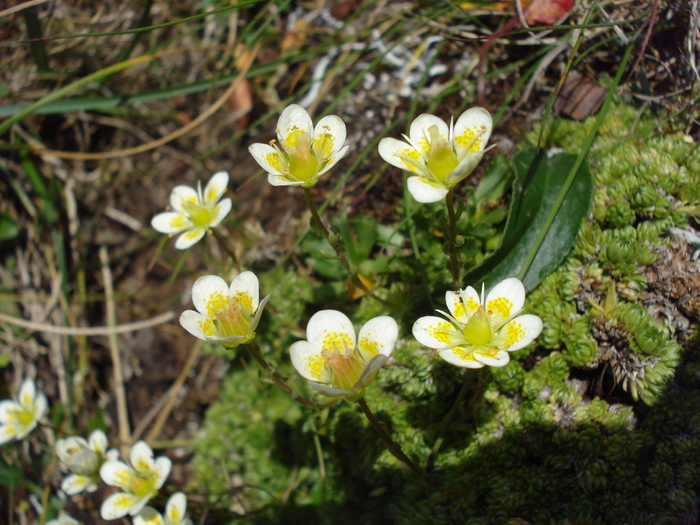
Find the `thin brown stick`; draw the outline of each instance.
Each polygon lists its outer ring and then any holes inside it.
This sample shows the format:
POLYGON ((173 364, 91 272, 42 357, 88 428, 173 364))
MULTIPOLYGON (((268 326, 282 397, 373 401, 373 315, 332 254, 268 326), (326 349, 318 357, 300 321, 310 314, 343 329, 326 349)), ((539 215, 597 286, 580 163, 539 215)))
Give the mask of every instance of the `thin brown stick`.
POLYGON ((29 321, 24 319, 0 313, 0 321, 27 329, 39 332, 71 336, 107 336, 111 334, 118 334, 132 332, 149 328, 166 323, 174 319, 177 314, 173 311, 168 311, 152 318, 141 321, 112 326, 90 327, 80 327, 58 326, 29 321))
POLYGON ((27 2, 1 11, 0 12, 0 18, 23 10, 29 8, 48 2, 50 0, 31 0, 27 2))
MULTIPOLYGON (((116 399, 121 455, 128 458, 128 449, 131 443, 131 436, 122 366, 117 334, 113 332, 108 335, 111 356, 114 372, 114 386, 116 399)), ((109 257, 105 246, 101 246, 99 252, 99 256, 102 267, 103 284, 105 289, 106 319, 109 326, 116 327, 116 312, 114 300, 114 292, 111 271, 109 267, 109 257)))

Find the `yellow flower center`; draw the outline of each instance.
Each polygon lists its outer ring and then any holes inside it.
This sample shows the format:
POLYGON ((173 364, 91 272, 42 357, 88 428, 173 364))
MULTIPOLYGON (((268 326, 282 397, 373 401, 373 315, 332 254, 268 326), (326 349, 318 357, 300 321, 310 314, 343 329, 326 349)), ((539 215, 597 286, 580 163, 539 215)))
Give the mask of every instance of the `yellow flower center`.
POLYGON ((446 182, 449 174, 456 168, 459 163, 458 159, 452 147, 440 134, 437 126, 433 125, 428 128, 428 132, 430 136, 430 143, 428 153, 427 167, 432 174, 441 182, 446 182))
POLYGON ((14 412, 14 416, 17 421, 21 425, 25 427, 29 425, 34 421, 35 417, 33 410, 29 409, 17 408, 12 412, 14 412))
POLYGON ((468 321, 463 330, 464 339, 469 344, 475 346, 487 345, 491 340, 493 336, 493 333, 490 320, 488 315, 483 309, 483 307, 479 307, 477 310, 468 321))
POLYGON ((353 349, 349 349, 342 353, 338 353, 324 349, 322 355, 330 373, 330 384, 334 387, 342 390, 351 391, 353 386, 357 383, 364 368, 364 362, 359 354, 353 349))
MULTIPOLYGON (((225 338, 232 336, 253 336, 249 333, 254 315, 252 305, 252 299, 248 294, 240 293, 235 296, 226 297, 222 294, 218 293, 211 296, 207 307, 207 313, 211 320, 203 329, 206 335, 225 338)), ((238 345, 247 341, 237 341, 238 345)))
POLYGON ((286 152, 289 158, 289 173, 295 179, 303 181, 309 181, 315 178, 319 170, 319 162, 314 153, 311 147, 311 138, 308 132, 304 131, 298 131, 296 143, 296 147, 287 149, 286 152))
POLYGON ((182 204, 182 207, 186 214, 195 226, 199 228, 208 228, 215 217, 215 206, 209 207, 202 206, 199 202, 187 201, 182 204))
POLYGON ((137 473, 133 473, 130 478, 127 491, 141 498, 151 495, 155 495, 157 492, 154 481, 155 481, 152 476, 143 476, 137 473))

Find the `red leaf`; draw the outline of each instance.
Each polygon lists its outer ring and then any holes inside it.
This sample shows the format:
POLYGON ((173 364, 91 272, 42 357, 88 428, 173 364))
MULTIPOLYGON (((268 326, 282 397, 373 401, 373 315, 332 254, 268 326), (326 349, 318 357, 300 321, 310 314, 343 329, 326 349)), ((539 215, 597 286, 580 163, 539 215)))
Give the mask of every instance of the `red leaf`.
POLYGON ((532 0, 527 7, 524 12, 525 19, 528 24, 541 24, 550 25, 554 24, 572 9, 575 0, 532 0))

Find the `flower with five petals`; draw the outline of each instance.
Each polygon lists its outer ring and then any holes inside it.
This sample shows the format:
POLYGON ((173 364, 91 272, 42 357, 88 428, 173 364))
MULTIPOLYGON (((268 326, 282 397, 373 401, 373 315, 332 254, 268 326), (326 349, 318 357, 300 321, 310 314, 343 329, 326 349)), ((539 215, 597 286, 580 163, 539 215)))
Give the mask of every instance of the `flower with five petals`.
POLYGON ((175 247, 182 250, 191 247, 203 237, 206 232, 220 224, 232 208, 232 202, 230 198, 221 199, 228 186, 229 177, 226 172, 218 172, 211 177, 203 192, 199 181, 196 189, 185 185, 178 185, 172 191, 170 198, 170 204, 173 210, 155 215, 151 222, 152 227, 161 233, 170 234, 176 234, 181 233, 176 242, 175 247))
POLYGON ((171 496, 166 504, 166 511, 164 516, 150 506, 146 506, 139 514, 134 517, 133 522, 134 525, 192 525, 192 521, 185 517, 187 503, 185 494, 181 492, 177 492, 171 496))
POLYGON ((310 381, 312 387, 320 393, 332 397, 343 396, 350 401, 357 401, 363 396, 364 390, 375 378, 380 367, 384 365, 392 352, 398 336, 398 325, 392 317, 382 316, 371 319, 361 328, 358 339, 352 323, 349 318, 340 312, 332 310, 323 310, 313 315, 307 324, 307 341, 298 341, 291 346, 290 351, 292 363, 301 376, 310 381))
POLYGON ((138 441, 132 448, 130 456, 130 465, 120 461, 107 461, 100 467, 100 476, 106 484, 120 488, 121 492, 110 495, 103 503, 100 510, 102 519, 107 520, 118 519, 127 515, 135 516, 141 511, 149 500, 156 495, 170 473, 172 463, 169 458, 162 456, 155 459, 152 449, 143 441, 138 441))
POLYGON ((417 201, 423 203, 439 202, 459 182, 469 175, 476 167, 487 149, 484 149, 492 130, 492 117, 484 108, 476 107, 465 111, 454 124, 452 120, 449 126, 442 120, 434 115, 422 114, 413 121, 410 127, 408 136, 404 135, 405 142, 392 138, 385 138, 380 141, 378 148, 380 156, 387 162, 399 168, 415 174, 407 179, 408 190, 417 201))
POLYGON ((63 480, 61 487, 64 492, 69 495, 74 495, 83 491, 94 492, 100 479, 99 475, 100 467, 104 462, 117 460, 119 454, 116 449, 107 449, 107 438, 104 432, 100 430, 94 430, 87 440, 78 436, 72 436, 57 440, 55 446, 56 452, 61 462, 72 473, 63 480))
POLYGON ((497 367, 505 366, 510 360, 509 353, 529 345, 540 333, 543 327, 542 319, 534 315, 520 315, 525 299, 525 288, 517 278, 510 278, 500 282, 484 299, 482 290, 481 298, 472 286, 456 292, 448 291, 446 295, 446 302, 450 313, 441 312, 448 320, 432 316, 422 317, 415 322, 412 331, 415 338, 424 346, 438 350, 441 358, 454 365, 469 368, 480 368, 486 365, 497 367))
POLYGON ((17 401, 7 400, 0 402, 0 445, 4 444, 12 439, 21 439, 27 436, 36 426, 38 422, 47 410, 47 400, 43 393, 36 391, 36 387, 34 381, 30 379, 26 379, 21 385, 17 401))
POLYGON ((230 287, 221 277, 210 275, 200 277, 194 284, 192 290, 192 300, 197 311, 187 310, 181 314, 180 323, 189 333, 205 341, 220 342, 227 348, 231 349, 252 340, 264 307, 270 296, 266 296, 263 300, 259 302, 259 281, 253 272, 247 271, 241 273, 232 281, 230 287))
POLYGON ((319 178, 331 169, 347 152, 349 146, 343 146, 346 139, 346 125, 340 117, 331 114, 322 118, 315 127, 307 111, 299 105, 293 104, 284 109, 278 121, 276 131, 279 143, 273 141, 269 144, 255 143, 248 148, 256 161, 268 174, 268 182, 274 186, 283 186, 300 185, 307 188, 315 185, 319 178))

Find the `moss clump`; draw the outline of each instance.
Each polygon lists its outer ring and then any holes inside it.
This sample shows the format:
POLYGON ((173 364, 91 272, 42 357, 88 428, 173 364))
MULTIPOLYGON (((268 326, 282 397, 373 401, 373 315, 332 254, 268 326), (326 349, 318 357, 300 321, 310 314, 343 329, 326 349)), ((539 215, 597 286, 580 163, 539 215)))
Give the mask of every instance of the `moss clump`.
MULTIPOLYGON (((390 312, 403 321, 403 335, 391 359, 368 392, 367 402, 407 454, 424 463, 439 436, 443 441, 430 474, 448 493, 441 493, 426 486, 388 453, 353 403, 341 403, 325 413, 300 410, 269 386, 257 384, 242 370, 227 378, 221 401, 210 410, 204 436, 196 445, 197 471, 205 487, 218 495, 225 493, 232 475, 270 491, 249 496, 250 509, 274 503, 271 494, 292 503, 276 504, 274 515, 288 523, 303 509, 306 523, 491 524, 541 523, 569 525, 624 523, 656 525, 697 521, 697 496, 700 492, 700 351, 683 351, 684 346, 697 350, 698 340, 686 339, 674 324, 648 308, 654 301, 649 275, 671 243, 668 233, 671 226, 684 227, 700 196, 700 149, 677 136, 661 136, 651 116, 620 102, 612 106, 588 159, 597 184, 590 222, 584 225, 568 258, 529 295, 526 310, 543 318, 545 328, 537 343, 512 354, 509 366, 492 370, 479 391, 479 373, 452 368, 407 336, 413 321, 428 310, 410 297, 416 290, 397 285, 403 272, 415 274, 414 260, 391 259, 385 279, 389 285, 375 289, 379 296, 402 305, 396 313, 375 302, 361 300, 356 320, 390 312), (466 383, 467 389, 456 420, 443 432, 443 422, 466 383), (314 432, 323 455, 326 475, 325 493, 312 443, 314 432), (288 429, 284 447, 273 437, 276 424, 288 429), (289 484, 297 469, 306 469, 302 483, 289 484), (293 452, 296 462, 277 452, 282 448, 293 452), (635 122, 636 138, 627 137, 635 122), (315 413, 313 429, 307 421, 315 413)), ((555 121, 547 142, 578 153, 595 120, 583 122, 555 121)), ((284 365, 286 338, 265 342, 284 365)), ((441 257, 438 244, 422 244, 423 255, 441 257)), ((303 320, 303 308, 289 304, 295 323, 303 320)), ((443 270, 427 264, 428 277, 443 270)))

